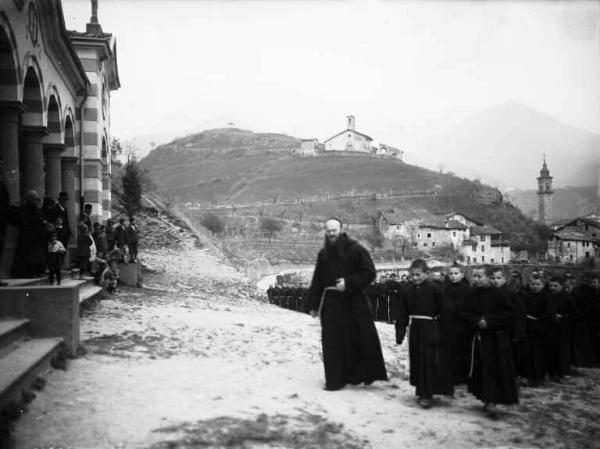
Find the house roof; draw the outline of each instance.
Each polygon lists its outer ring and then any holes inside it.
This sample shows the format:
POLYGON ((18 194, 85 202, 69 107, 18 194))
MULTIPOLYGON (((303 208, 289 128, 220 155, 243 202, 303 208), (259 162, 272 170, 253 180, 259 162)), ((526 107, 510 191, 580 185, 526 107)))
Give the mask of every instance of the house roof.
POLYGON ((462 216, 469 221, 473 222, 474 223, 479 226, 483 226, 483 222, 474 219, 469 216, 468 216, 463 213, 454 211, 451 211, 443 215, 446 217, 453 215, 460 215, 462 216))
POLYGON ((443 217, 437 216, 432 220, 428 220, 419 226, 422 228, 445 229, 468 229, 468 227, 462 223, 456 220, 447 220, 443 217))
POLYGON ((554 237, 561 240, 580 241, 587 241, 591 242, 600 243, 600 238, 594 237, 591 234, 577 231, 558 231, 553 234, 554 237))
POLYGON ((574 225, 579 221, 581 221, 593 227, 600 229, 600 221, 591 218, 583 217, 578 217, 571 219, 567 220, 564 222, 561 220, 560 222, 556 222, 559 227, 562 228, 569 226, 574 225), (560 224, 557 223, 562 223, 560 224))
POLYGON ((324 143, 325 143, 337 137, 342 134, 346 133, 347 132, 351 132, 359 135, 364 137, 368 140, 372 141, 373 139, 369 136, 365 134, 361 133, 351 129, 346 129, 331 137, 325 140, 324 143))
POLYGON ((471 234, 474 235, 501 235, 502 233, 501 231, 490 225, 484 225, 482 226, 473 226, 471 229, 471 234))
POLYGON ((406 209, 394 208, 394 211, 384 212, 382 214, 383 218, 387 220, 390 224, 394 225, 401 224, 408 221, 418 222, 422 222, 432 220, 434 216, 428 211, 424 209, 406 209))

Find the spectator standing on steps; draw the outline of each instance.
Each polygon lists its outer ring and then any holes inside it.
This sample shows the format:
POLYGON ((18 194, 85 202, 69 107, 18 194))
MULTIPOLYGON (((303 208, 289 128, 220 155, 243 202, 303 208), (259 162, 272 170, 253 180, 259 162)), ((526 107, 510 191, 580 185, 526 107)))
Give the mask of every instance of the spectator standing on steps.
POLYGON ((127 233, 127 237, 129 252, 129 263, 137 262, 138 248, 139 230, 135 222, 134 217, 131 217, 128 225, 126 229, 127 233))
POLYGON ((121 217, 117 226, 114 231, 115 245, 121 252, 121 258, 118 262, 124 262, 125 247, 128 243, 128 239, 127 232, 124 225, 125 220, 121 217))
POLYGON ((115 233, 114 222, 112 219, 108 219, 107 222, 105 232, 107 243, 107 252, 108 252, 112 251, 115 247, 115 233))

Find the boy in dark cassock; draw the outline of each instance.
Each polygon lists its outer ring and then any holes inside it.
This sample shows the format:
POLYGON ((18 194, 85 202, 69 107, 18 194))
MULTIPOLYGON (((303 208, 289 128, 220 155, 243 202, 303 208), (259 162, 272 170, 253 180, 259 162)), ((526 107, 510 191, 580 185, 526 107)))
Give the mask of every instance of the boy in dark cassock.
POLYGON ((594 367, 596 363, 594 343, 594 336, 598 331, 598 326, 596 318, 598 311, 596 295, 597 291, 594 286, 594 275, 588 272, 584 274, 583 282, 572 290, 572 298, 575 309, 575 315, 573 323, 572 338, 572 356, 573 364, 577 367, 594 367))
POLYGON ((549 376, 552 381, 559 382, 565 376, 569 374, 571 357, 570 348, 570 342, 571 324, 574 314, 574 307, 570 297, 564 291, 562 278, 558 276, 553 276, 548 283, 550 294, 549 298, 555 311, 554 318, 554 322, 550 325, 552 329, 549 334, 548 349, 547 355, 549 376))
POLYGON ((468 384, 468 390, 484 403, 484 410, 493 414, 495 404, 516 404, 519 400, 511 349, 511 330, 514 318, 512 304, 506 295, 499 289, 494 287, 492 283, 493 269, 488 265, 481 267, 476 267, 472 273, 473 289, 467 297, 462 315, 471 326, 472 332, 472 344, 471 363, 468 384))
POLYGON ((550 327, 554 319, 554 313, 552 309, 552 305, 548 299, 548 294, 545 288, 545 281, 542 275, 538 272, 533 272, 530 277, 525 298, 525 302, 527 310, 527 329, 525 345, 525 357, 528 382, 528 386, 535 387, 540 385, 545 379, 548 370, 547 363, 547 342, 549 337, 550 327))
POLYGON ((425 408, 430 408, 433 404, 433 395, 440 395, 452 396, 454 392, 454 384, 452 364, 452 333, 451 329, 452 311, 452 303, 443 292, 442 288, 428 279, 429 268, 424 260, 418 259, 413 261, 409 269, 411 284, 402 292, 398 302, 397 317, 395 323, 397 344, 402 344, 408 328, 410 371, 410 384, 416 387, 416 393, 419 405, 425 408))
POLYGON ((451 301, 453 305, 453 313, 451 323, 451 329, 453 336, 453 365, 454 381, 455 385, 467 382, 469 365, 470 345, 470 331, 468 323, 464 321, 459 312, 463 310, 466 297, 471 292, 471 287, 464 275, 464 267, 456 263, 448 267, 448 272, 444 285, 444 291, 446 295, 451 301))
POLYGON ((511 335, 511 340, 514 366, 517 376, 522 377, 524 383, 527 376, 527 364, 525 360, 525 341, 527 337, 527 308, 525 302, 525 290, 521 273, 519 271, 513 270, 508 278, 504 278, 504 273, 500 269, 500 273, 494 272, 494 284, 505 292, 511 301, 513 308, 513 323, 511 335))

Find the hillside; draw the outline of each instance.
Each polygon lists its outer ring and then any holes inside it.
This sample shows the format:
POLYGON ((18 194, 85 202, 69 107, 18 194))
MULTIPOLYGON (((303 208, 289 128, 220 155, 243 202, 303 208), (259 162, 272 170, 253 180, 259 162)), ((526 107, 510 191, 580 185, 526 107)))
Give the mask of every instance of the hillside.
POLYGON ((524 105, 514 102, 506 102, 473 114, 453 129, 418 146, 417 150, 427 162, 436 167, 440 164, 460 175, 472 178, 479 176, 483 182, 502 187, 535 188, 544 153, 551 173, 554 178, 556 187, 565 186, 597 185, 600 162, 600 135, 573 127, 524 105))
POLYGON ((403 163, 397 160, 376 158, 363 155, 336 155, 330 154, 317 157, 300 157, 290 155, 290 150, 299 146, 299 139, 277 134, 261 134, 240 130, 223 129, 206 131, 156 148, 140 164, 150 172, 157 185, 169 195, 180 201, 191 201, 200 203, 217 202, 244 203, 262 201, 284 200, 342 194, 348 192, 366 193, 411 192, 436 190, 457 193, 468 193, 474 189, 471 182, 449 175, 439 173, 403 163))

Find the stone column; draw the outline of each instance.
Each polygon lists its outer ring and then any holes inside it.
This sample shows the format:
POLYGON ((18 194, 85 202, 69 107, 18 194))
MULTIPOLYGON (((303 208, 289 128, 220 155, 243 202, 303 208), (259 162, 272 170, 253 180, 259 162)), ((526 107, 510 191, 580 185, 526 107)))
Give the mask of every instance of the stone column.
POLYGON ((2 171, 0 178, 4 180, 5 185, 8 191, 10 202, 14 204, 19 204, 20 200, 19 154, 19 117, 22 112, 26 111, 26 107, 21 102, 0 102, 0 156, 2 157, 3 163, 0 168, 2 171))
POLYGON ((21 172, 23 177, 22 181, 23 193, 34 190, 39 194, 40 198, 45 197, 44 165, 43 138, 49 134, 46 127, 28 127, 22 127, 23 145, 20 160, 22 165, 21 172))
POLYGON ((61 158, 61 154, 67 147, 63 144, 44 144, 44 151, 46 171, 45 182, 45 188, 46 196, 57 199, 59 194, 62 189, 62 177, 61 158))
POLYGON ((78 158, 74 156, 64 156, 60 158, 61 164, 61 177, 62 191, 66 192, 68 196, 68 200, 66 205, 68 216, 69 226, 71 230, 71 237, 69 243, 69 247, 74 246, 77 228, 77 220, 75 208, 75 204, 77 200, 75 196, 75 174, 78 158))
MULTIPOLYGON (((19 204, 20 196, 19 155, 19 117, 22 112, 26 111, 26 107, 21 102, 0 102, 0 155, 2 162, 0 165, 0 179, 4 184, 8 192, 9 200, 10 204, 19 204)), ((16 247, 17 235, 18 231, 15 227, 7 226, 5 236, 4 249, 0 254, 0 279, 5 278, 9 276, 16 247)))

